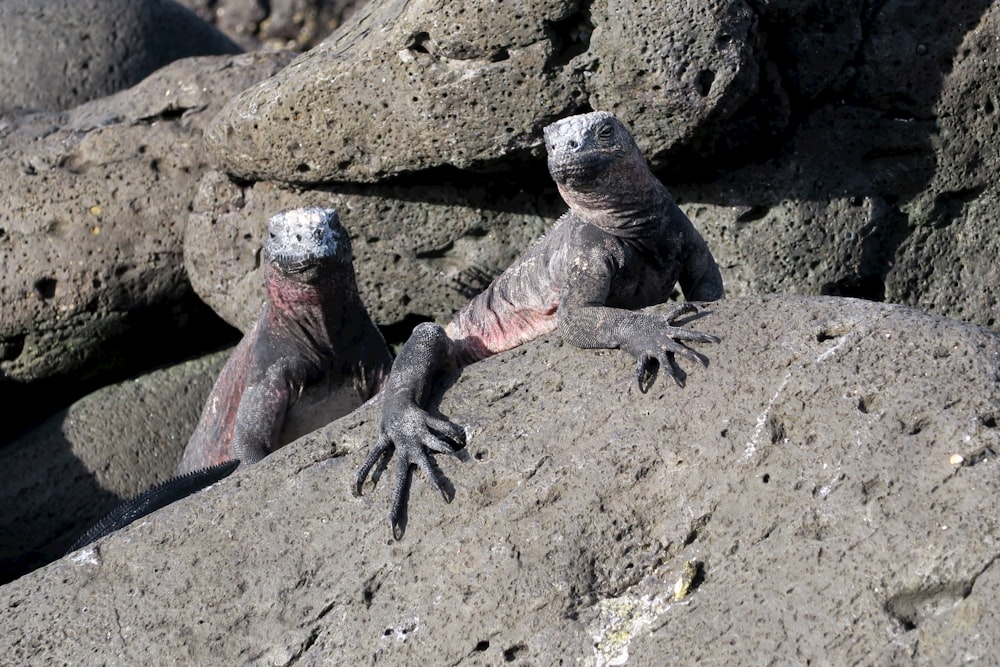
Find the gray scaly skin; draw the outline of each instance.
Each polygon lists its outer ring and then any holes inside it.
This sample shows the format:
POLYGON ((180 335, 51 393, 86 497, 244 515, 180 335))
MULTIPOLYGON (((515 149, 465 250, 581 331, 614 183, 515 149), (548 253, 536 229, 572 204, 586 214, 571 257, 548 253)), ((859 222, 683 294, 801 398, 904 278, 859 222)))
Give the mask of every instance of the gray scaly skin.
POLYGON ((392 359, 381 335, 372 322, 358 294, 349 238, 334 210, 321 208, 303 208, 278 213, 269 220, 264 270, 268 299, 251 331, 237 345, 217 379, 178 468, 178 476, 121 505, 74 544, 74 550, 221 479, 240 466, 255 463, 279 447, 353 410, 379 390, 388 375, 392 359))
POLYGON ((675 354, 706 365, 707 359, 683 343, 719 342, 716 337, 672 326, 677 316, 697 310, 692 303, 682 303, 663 316, 633 310, 668 301, 677 282, 688 301, 715 301, 724 297, 722 277, 706 243, 651 171, 627 129, 610 113, 594 112, 564 119, 544 128, 549 170, 568 208, 552 229, 480 294, 459 311, 445 328, 428 322, 417 326, 395 361, 384 394, 379 440, 358 472, 354 488, 357 496, 375 463, 385 466, 395 450, 398 462, 390 520, 396 540, 403 536, 405 503, 411 464, 418 466, 447 502, 452 498, 445 479, 431 464, 427 452, 452 453, 466 444, 463 428, 427 413, 425 409, 434 376, 439 372, 461 367, 557 330, 563 339, 580 348, 621 348, 637 359, 636 375, 641 391, 647 391, 660 368, 682 386, 686 375, 674 361, 675 354))
POLYGON ((378 391, 388 374, 392 360, 381 334, 372 322, 358 294, 349 238, 335 211, 321 208, 302 208, 279 213, 268 221, 268 238, 264 247, 265 277, 268 299, 251 331, 241 340, 223 369, 207 401, 197 427, 184 452, 178 471, 179 475, 233 459, 252 465, 283 445, 353 410, 378 391))

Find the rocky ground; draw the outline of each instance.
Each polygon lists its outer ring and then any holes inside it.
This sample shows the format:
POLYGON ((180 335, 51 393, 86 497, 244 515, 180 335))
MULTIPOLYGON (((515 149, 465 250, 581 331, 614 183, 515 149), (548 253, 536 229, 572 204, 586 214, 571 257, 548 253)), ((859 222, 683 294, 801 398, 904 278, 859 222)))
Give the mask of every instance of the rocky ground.
POLYGON ((1000 524, 996 516, 1000 337, 983 329, 898 306, 844 299, 774 296, 729 298, 688 323, 723 339, 703 350, 712 358, 708 368, 691 367, 686 388, 661 382, 646 396, 634 388, 633 361, 619 351, 581 351, 551 337, 470 367, 449 385, 438 409, 470 431, 467 460, 436 459, 457 490, 449 505, 417 475, 411 488, 407 531, 401 542, 392 541, 387 516, 390 489, 385 480, 359 500, 350 494, 354 472, 377 435, 378 405, 370 404, 201 493, 2 588, 0 651, 15 664, 87 661, 109 665, 146 663, 239 664, 624 664, 650 665, 759 664, 762 655, 776 664, 987 664, 997 653, 1000 524))
POLYGON ((1000 4, 984 0, 634 2, 564 0, 336 3, 319 0, 191 2, 90 0, 85 7, 63 2, 7 3, 0 31, 42 38, 11 41, 15 57, 0 63, 8 98, 0 112, 4 202, 0 220, 0 402, 8 407, 0 433, 5 515, 0 530, 0 574, 10 580, 56 557, 77 532, 118 500, 169 475, 223 354, 146 374, 229 345, 255 316, 262 298, 259 261, 264 222, 276 209, 309 204, 335 205, 352 236, 361 295, 391 344, 400 344, 416 321, 445 319, 546 229, 563 208, 544 168, 541 127, 562 115, 599 108, 619 114, 715 252, 732 298, 695 324, 723 337, 708 369, 692 369, 688 388, 643 397, 628 387, 629 365, 619 354, 570 351, 553 338, 466 371, 441 406, 475 433, 467 465, 442 463, 460 491, 455 504, 442 507, 420 482, 414 486, 410 530, 401 544, 388 543, 384 488, 360 502, 345 495, 352 468, 370 442, 374 413, 368 407, 245 472, 70 560, 64 559, 5 586, 4 651, 28 663, 98 654, 110 664, 158 659, 212 662, 236 654, 258 664, 363 660, 538 664, 569 654, 597 664, 638 664, 753 663, 763 653, 784 661, 959 664, 994 653, 997 386, 997 88, 1000 4), (671 586, 689 561, 698 584, 684 601, 669 602, 671 586), (918 310, 833 298, 753 297, 774 292, 910 305, 918 310))

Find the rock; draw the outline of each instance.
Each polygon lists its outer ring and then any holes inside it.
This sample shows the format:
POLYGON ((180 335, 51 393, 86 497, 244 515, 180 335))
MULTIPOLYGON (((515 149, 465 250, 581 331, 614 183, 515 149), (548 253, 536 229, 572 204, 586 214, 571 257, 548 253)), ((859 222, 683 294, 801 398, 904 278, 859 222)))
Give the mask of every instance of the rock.
POLYGON ((7 480, 0 490, 0 581, 6 582, 63 555, 78 536, 124 500, 172 477, 216 377, 229 354, 222 352, 160 370, 101 389, 81 399, 0 449, 0 466, 7 480))
MULTIPOLYGON (((1000 254, 997 171, 995 87, 983 83, 1000 80, 1000 63, 986 56, 1000 43, 1000 4, 973 0, 943 6, 893 2, 860 11, 868 33, 839 77, 822 76, 837 102, 792 105, 793 133, 779 149, 764 149, 752 163, 728 169, 719 163, 714 178, 696 179, 673 187, 720 262, 730 294, 765 293, 775 291, 851 296, 906 304, 994 328, 1000 308, 1000 283, 995 258, 1000 254)), ((820 25, 853 36, 852 20, 839 14, 820 25)), ((843 44, 831 52, 816 52, 804 66, 820 77, 812 62, 825 56, 842 60, 843 44)), ((791 97, 814 90, 819 83, 802 84, 803 75, 788 76, 800 90, 790 90, 791 97)), ((793 37, 763 20, 761 30, 780 41, 793 37)), ((821 17, 830 3, 815 1, 806 14, 821 17)), ((777 67, 787 70, 790 60, 782 59, 777 67)), ((769 3, 777 7, 801 3, 769 3)))
POLYGON ((324 42, 295 61, 285 71, 234 98, 206 131, 206 140, 228 172, 243 179, 315 184, 330 181, 374 182, 394 175, 448 165, 464 169, 507 169, 541 152, 541 128, 556 118, 602 105, 636 128, 639 145, 656 160, 671 147, 692 139, 707 124, 727 118, 756 90, 757 75, 752 46, 753 17, 743 0, 714 0, 706 6, 687 3, 539 0, 528 3, 495 3, 484 0, 406 2, 377 0, 366 5, 324 42))
POLYGON ((266 2, 262 0, 177 0, 182 4, 221 30, 247 50, 255 50, 263 48, 292 48, 303 50, 311 48, 325 38, 362 4, 364 0, 275 0, 266 2))
POLYGON ((392 343, 402 343, 418 321, 446 319, 511 263, 565 209, 553 185, 535 194, 499 181, 471 184, 464 179, 444 176, 433 184, 392 185, 324 191, 292 191, 265 182, 240 186, 218 172, 208 172, 202 180, 186 230, 184 258, 187 272, 198 295, 233 326, 245 331, 252 323, 265 297, 259 269, 266 220, 279 209, 315 205, 338 209, 342 223, 351 233, 359 291, 374 320, 392 343))
POLYGON ((173 662, 216 663, 241 654, 247 664, 353 664, 374 660, 393 664, 582 662, 648 665, 753 664, 763 655, 778 663, 955 665, 997 654, 999 582, 996 550, 1000 397, 1000 337, 986 330, 904 308, 854 300, 773 296, 719 301, 690 325, 721 336, 707 368, 691 367, 685 389, 660 381, 648 395, 634 389, 633 362, 619 351, 579 351, 551 337, 467 368, 448 390, 439 410, 469 428, 468 460, 437 459, 456 487, 455 501, 448 505, 417 475, 411 490, 407 533, 399 543, 389 540, 387 478, 360 500, 349 494, 354 471, 375 439, 378 406, 371 404, 276 453, 261 464, 2 588, 0 651, 14 664, 95 661, 111 665, 173 662))
POLYGON ((68 109, 84 102, 111 94, 134 85, 162 66, 184 57, 238 53, 242 49, 223 34, 172 0, 6 0, 0 7, 0 43, 5 44, 0 60, 0 87, 5 93, 0 109, 29 108, 54 111, 68 109))
POLYGON ((66 378, 81 382, 139 371, 213 346, 232 335, 196 301, 183 270, 182 243, 184 228, 199 179, 208 166, 201 142, 201 128, 229 95, 278 70, 291 58, 288 54, 252 54, 181 61, 165 68, 130 90, 80 106, 64 114, 33 114, 8 118, 0 127, 5 149, 0 159, 5 205, 0 211, 0 297, 4 313, 0 326, 0 402, 13 395, 25 404, 24 385, 54 379, 48 390, 63 394, 72 389, 66 378))
MULTIPOLYGON (((591 106, 609 108, 630 123, 642 148, 712 246, 732 295, 783 292, 848 296, 906 304, 990 327, 996 326, 998 307, 996 210, 1000 201, 996 175, 996 90, 983 82, 1000 80, 997 62, 987 56, 1000 40, 1000 6, 984 0, 915 9, 913 3, 835 3, 830 0, 656 4, 657 17, 646 16, 646 5, 597 1, 582 11, 578 2, 540 2, 532 14, 512 6, 489 12, 472 0, 443 8, 434 3, 393 3, 386 0, 370 4, 324 43, 277 75, 233 99, 208 128, 208 143, 245 189, 258 179, 277 179, 340 195, 388 197, 393 211, 420 197, 412 192, 444 182, 461 190, 498 187, 547 197, 549 179, 541 174, 540 127, 553 117, 591 106), (326 181, 382 181, 376 190, 326 181)), ((422 300, 426 273, 407 264, 403 274, 412 286, 400 299, 425 301, 418 307, 392 308, 391 323, 446 316, 457 304, 457 296, 422 300)), ((213 305, 225 301, 228 284, 246 271, 197 289, 213 305)), ((443 221, 454 211, 461 215, 468 200, 438 199, 434 210, 443 221)), ((501 205, 504 219, 522 224, 539 209, 501 205)), ((378 271, 402 250, 375 257, 378 271)), ((445 242, 460 243, 463 231, 454 228, 445 242)), ((452 273, 475 269, 461 257, 452 273)))

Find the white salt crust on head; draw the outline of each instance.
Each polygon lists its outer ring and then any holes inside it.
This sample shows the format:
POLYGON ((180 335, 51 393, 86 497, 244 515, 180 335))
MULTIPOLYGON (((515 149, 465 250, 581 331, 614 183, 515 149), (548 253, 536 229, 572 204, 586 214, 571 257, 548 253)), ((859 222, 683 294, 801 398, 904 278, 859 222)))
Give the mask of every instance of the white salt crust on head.
POLYGON ((270 218, 267 225, 268 231, 266 250, 269 256, 281 256, 287 258, 319 258, 335 256, 348 246, 346 232, 340 224, 338 214, 334 209, 318 207, 305 207, 279 212, 270 218))
POLYGON ((561 152, 574 149, 579 145, 589 129, 610 118, 615 117, 611 113, 603 111, 597 111, 568 117, 555 122, 545 127, 543 131, 547 150, 550 154, 554 151, 561 152))

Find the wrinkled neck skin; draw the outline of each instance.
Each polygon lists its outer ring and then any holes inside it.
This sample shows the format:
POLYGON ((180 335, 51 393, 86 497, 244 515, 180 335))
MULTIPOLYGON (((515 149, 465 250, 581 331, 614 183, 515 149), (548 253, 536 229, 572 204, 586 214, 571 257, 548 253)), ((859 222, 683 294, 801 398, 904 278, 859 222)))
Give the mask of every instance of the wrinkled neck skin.
POLYGON ((665 187, 651 172, 642 156, 634 152, 617 158, 600 177, 593 182, 583 185, 573 185, 557 182, 558 190, 571 211, 585 221, 617 236, 628 237, 642 237, 657 227, 671 197, 665 187))
POLYGON ((340 335, 341 331, 351 324, 345 320, 352 312, 357 312, 360 308, 350 307, 344 300, 357 293, 353 276, 342 270, 326 270, 324 275, 314 283, 302 282, 284 273, 276 266, 268 264, 265 269, 265 283, 270 303, 269 316, 272 325, 280 328, 302 344, 303 349, 309 349, 322 356, 328 356, 336 352, 334 342, 343 347, 344 337, 340 335))

